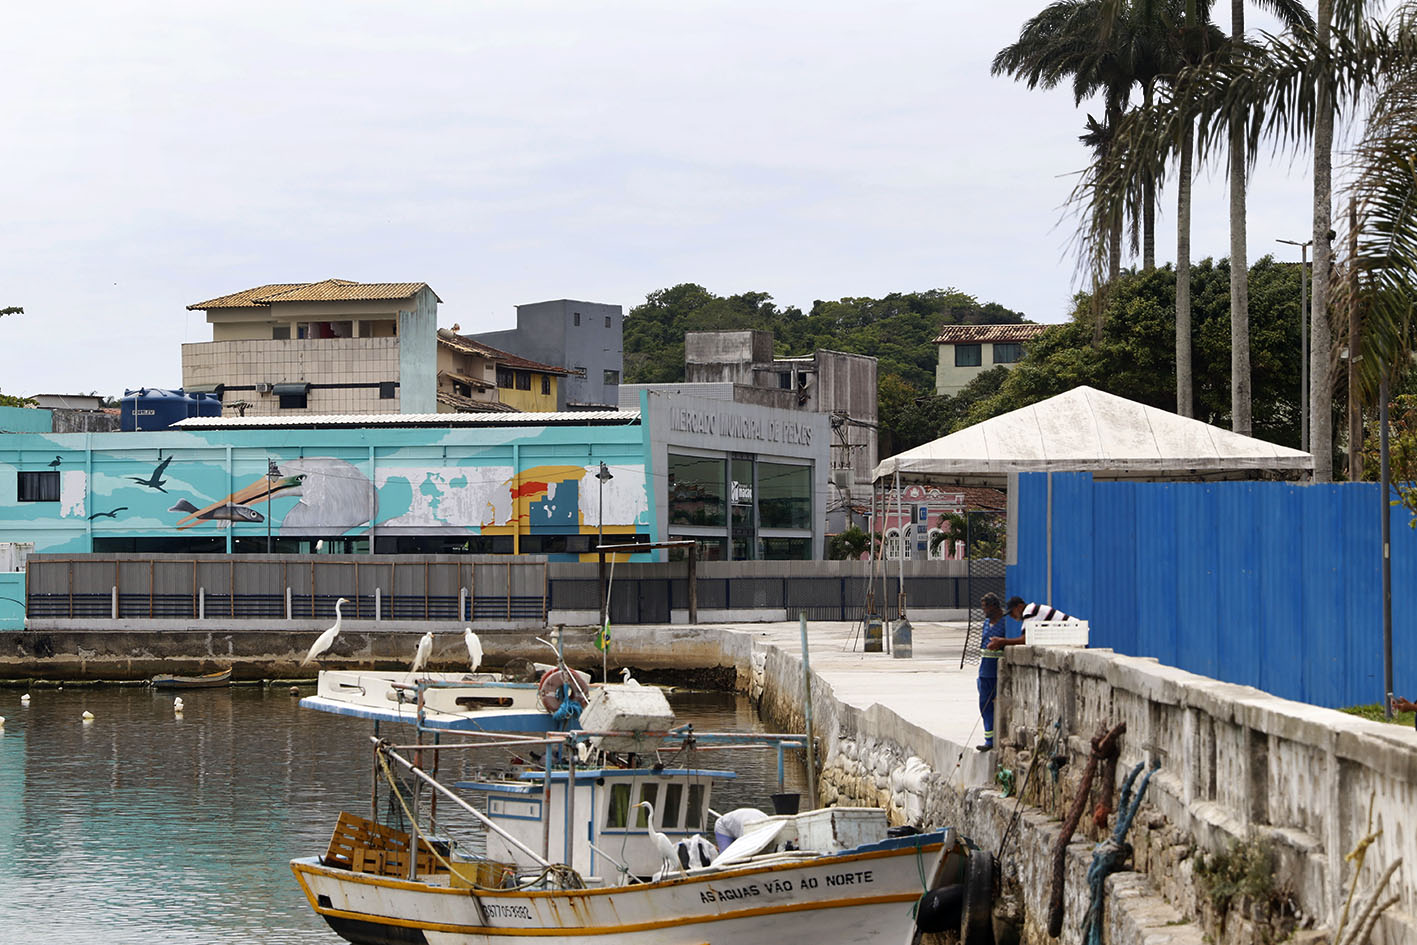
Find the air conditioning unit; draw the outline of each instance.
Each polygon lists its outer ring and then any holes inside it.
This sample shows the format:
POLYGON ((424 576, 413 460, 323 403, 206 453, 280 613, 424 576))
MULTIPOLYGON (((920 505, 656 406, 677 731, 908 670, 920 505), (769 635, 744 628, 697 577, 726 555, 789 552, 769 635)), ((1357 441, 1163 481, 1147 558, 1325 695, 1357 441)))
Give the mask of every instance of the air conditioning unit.
POLYGON ((258 394, 270 394, 273 384, 266 382, 260 382, 262 383, 257 383, 255 389, 258 394))

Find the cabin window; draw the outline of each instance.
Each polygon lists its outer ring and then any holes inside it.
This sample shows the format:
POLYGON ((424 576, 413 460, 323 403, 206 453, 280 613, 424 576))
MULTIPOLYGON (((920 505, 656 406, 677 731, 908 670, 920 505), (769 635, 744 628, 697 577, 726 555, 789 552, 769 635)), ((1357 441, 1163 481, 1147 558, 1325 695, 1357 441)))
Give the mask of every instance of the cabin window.
MULTIPOLYGON (((657 806, 658 792, 659 785, 654 782, 641 785, 639 800, 657 806)), ((649 826, 648 813, 644 808, 637 808, 636 826, 643 829, 649 826)))
POLYGON ((683 785, 678 783, 666 784, 665 796, 661 819, 661 829, 678 828, 680 820, 680 808, 682 803, 683 785))
POLYGON ((706 803, 706 796, 705 785, 698 783, 689 784, 688 801, 685 809, 684 828, 697 830, 703 828, 704 822, 703 814, 706 803))
POLYGON ((630 785, 626 783, 616 783, 611 786, 609 798, 609 805, 606 824, 607 828, 617 828, 622 829, 627 826, 630 803, 630 785))
POLYGON ((955 367, 974 367, 981 366, 981 344, 957 344, 955 348, 955 367))
POLYGON ((60 473, 56 471, 17 472, 17 500, 21 502, 58 502, 60 498, 60 473))

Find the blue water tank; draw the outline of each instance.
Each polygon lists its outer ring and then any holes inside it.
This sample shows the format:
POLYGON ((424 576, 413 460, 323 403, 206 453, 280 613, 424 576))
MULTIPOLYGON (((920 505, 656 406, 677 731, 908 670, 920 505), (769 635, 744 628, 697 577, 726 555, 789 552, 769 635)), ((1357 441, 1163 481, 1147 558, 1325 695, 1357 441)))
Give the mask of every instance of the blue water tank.
POLYGON ((136 390, 125 390, 120 409, 120 429, 125 432, 162 430, 181 420, 195 416, 221 416, 222 404, 217 394, 204 392, 188 394, 182 390, 140 388, 136 390))

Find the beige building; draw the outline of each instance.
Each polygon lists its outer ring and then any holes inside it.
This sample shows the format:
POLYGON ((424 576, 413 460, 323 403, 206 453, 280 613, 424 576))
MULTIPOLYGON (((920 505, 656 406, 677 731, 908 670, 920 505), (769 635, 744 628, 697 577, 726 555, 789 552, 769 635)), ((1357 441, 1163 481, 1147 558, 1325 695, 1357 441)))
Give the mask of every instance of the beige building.
POLYGON ((190 305, 187 309, 204 311, 212 330, 212 341, 182 345, 182 385, 187 391, 220 390, 227 415, 432 413, 436 411, 437 294, 425 283, 363 283, 331 279, 316 283, 264 285, 190 305))
POLYGON ((1034 324, 997 324, 993 325, 953 325, 943 327, 935 340, 938 354, 935 391, 940 395, 956 395, 980 373, 1000 365, 1011 367, 1023 358, 1026 345, 1046 330, 1047 326, 1034 324))

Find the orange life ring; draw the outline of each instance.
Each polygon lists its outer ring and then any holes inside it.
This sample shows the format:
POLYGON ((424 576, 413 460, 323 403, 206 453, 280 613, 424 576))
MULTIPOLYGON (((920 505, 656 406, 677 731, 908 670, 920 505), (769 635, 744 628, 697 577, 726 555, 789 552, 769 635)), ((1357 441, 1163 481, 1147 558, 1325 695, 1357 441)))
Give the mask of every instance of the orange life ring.
MULTIPOLYGON (((560 693, 564 678, 563 672, 560 668, 549 670, 543 674, 538 685, 538 695, 543 706, 548 712, 555 713, 561 706, 560 693)), ((573 699, 584 708, 587 701, 586 694, 592 678, 584 672, 571 670, 573 680, 570 684, 573 699)))

